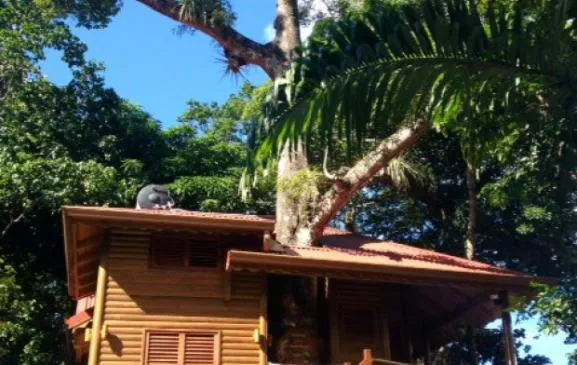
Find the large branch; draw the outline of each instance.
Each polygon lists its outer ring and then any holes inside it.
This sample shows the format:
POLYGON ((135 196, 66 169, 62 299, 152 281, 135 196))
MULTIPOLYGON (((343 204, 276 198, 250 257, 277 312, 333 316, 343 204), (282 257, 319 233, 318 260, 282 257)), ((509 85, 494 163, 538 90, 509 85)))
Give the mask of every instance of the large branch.
POLYGON ((24 213, 19 214, 16 218, 10 217, 10 221, 8 223, 4 228, 0 234, 0 238, 2 238, 7 235, 7 234, 11 227, 19 222, 23 219, 25 218, 24 213))
POLYGON ((149 7, 157 12, 203 33, 210 37, 222 46, 225 50, 228 61, 236 63, 230 67, 237 68, 250 64, 259 66, 273 79, 277 77, 286 67, 286 61, 281 52, 279 52, 275 44, 271 43, 264 45, 253 40, 245 36, 230 26, 224 25, 214 25, 209 22, 202 21, 192 18, 182 18, 180 15, 181 4, 175 0, 136 0, 149 7))
POLYGON ((397 157, 416 143, 426 132, 428 128, 428 121, 421 119, 401 128, 396 132, 380 143, 377 148, 369 153, 359 161, 340 179, 336 181, 328 192, 323 197, 317 207, 317 212, 313 218, 310 225, 311 242, 316 242, 322 235, 323 230, 354 195, 358 193, 361 189, 369 184, 373 177, 393 159, 397 157))

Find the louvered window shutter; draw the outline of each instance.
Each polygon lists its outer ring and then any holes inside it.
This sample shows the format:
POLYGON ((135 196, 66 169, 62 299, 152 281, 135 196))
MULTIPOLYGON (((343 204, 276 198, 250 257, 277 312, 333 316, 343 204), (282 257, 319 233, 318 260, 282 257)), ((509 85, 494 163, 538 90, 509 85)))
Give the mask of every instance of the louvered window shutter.
POLYGON ((219 267, 220 259, 220 245, 218 241, 210 240, 197 240, 189 238, 185 235, 159 235, 152 236, 151 245, 151 262, 153 266, 171 268, 182 268, 184 267, 206 269, 215 269, 219 267))
POLYGON ((216 335, 209 333, 204 334, 200 333, 190 333, 185 335, 184 361, 184 365, 212 365, 216 364, 217 350, 216 341, 216 335))
POLYGON ((220 343, 220 339, 218 333, 204 332, 156 332, 152 331, 146 333, 145 347, 144 352, 144 365, 219 365, 220 343))
POLYGON ((188 267, 214 268, 218 266, 218 259, 219 247, 217 243, 213 242, 190 242, 188 249, 189 249, 188 256, 188 267))
POLYGON ((155 266, 168 267, 184 267, 186 264, 186 247, 181 239, 169 237, 163 238, 158 237, 153 240, 152 245, 152 253, 153 263, 155 266))
POLYGON ((154 332, 152 333, 147 333, 145 355, 145 359, 144 364, 147 365, 173 365, 171 364, 179 365, 179 359, 180 337, 179 333, 172 333, 154 332))

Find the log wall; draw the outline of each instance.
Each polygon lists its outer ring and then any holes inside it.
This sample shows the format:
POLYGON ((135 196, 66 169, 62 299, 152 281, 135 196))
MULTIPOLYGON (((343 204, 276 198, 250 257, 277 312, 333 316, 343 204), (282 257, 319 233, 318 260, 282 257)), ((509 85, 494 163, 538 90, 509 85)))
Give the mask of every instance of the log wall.
POLYGON ((262 297, 266 295, 265 276, 257 274, 227 274, 222 269, 197 271, 151 268, 149 264, 150 234, 143 231, 112 231, 110 237, 110 246, 108 252, 109 273, 107 281, 104 314, 104 323, 108 333, 102 340, 100 348, 99 365, 133 365, 142 364, 143 335, 145 329, 201 330, 218 331, 221 335, 220 359, 223 365, 255 365, 265 360, 259 345, 254 339, 254 332, 263 324, 258 322, 266 317, 262 297))

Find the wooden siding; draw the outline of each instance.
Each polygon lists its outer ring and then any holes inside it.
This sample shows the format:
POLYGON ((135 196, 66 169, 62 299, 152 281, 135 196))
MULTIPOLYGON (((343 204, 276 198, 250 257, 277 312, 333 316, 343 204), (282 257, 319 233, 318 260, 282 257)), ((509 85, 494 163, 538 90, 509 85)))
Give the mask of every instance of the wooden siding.
POLYGON ((261 299, 265 292, 265 283, 264 276, 256 274, 228 274, 221 271, 189 271, 188 270, 149 268, 150 234, 142 231, 113 231, 110 236, 109 261, 109 275, 107 283, 104 322, 108 334, 102 341, 100 349, 100 364, 141 365, 145 329, 161 329, 215 331, 221 334, 220 355, 222 365, 255 365, 262 361, 259 345, 254 339, 254 332, 259 329, 259 318, 261 314, 261 299))

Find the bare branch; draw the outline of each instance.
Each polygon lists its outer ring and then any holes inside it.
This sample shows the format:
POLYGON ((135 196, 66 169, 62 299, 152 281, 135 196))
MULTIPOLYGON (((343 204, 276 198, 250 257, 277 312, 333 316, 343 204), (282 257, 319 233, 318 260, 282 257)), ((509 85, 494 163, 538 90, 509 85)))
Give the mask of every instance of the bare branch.
POLYGON ((23 219, 24 219, 24 213, 21 213, 20 215, 15 218, 12 218, 11 216, 9 223, 8 223, 0 234, 0 238, 4 237, 8 232, 13 225, 18 223, 19 222, 23 219))
POLYGON ((278 52, 277 47, 271 43, 264 45, 253 40, 245 36, 230 26, 224 25, 212 25, 208 22, 198 20, 193 17, 181 17, 181 6, 177 0, 136 0, 161 14, 162 14, 176 21, 191 27, 209 36, 222 46, 229 61, 236 63, 230 66, 238 68, 250 64, 259 66, 272 78, 277 77, 284 68, 285 61, 282 52, 278 52))
POLYGON ((336 175, 331 173, 328 169, 328 163, 329 151, 328 147, 326 147, 324 152, 322 168, 324 176, 328 179, 331 180, 336 180, 337 178, 337 176, 336 175))

